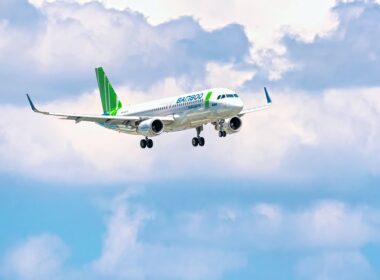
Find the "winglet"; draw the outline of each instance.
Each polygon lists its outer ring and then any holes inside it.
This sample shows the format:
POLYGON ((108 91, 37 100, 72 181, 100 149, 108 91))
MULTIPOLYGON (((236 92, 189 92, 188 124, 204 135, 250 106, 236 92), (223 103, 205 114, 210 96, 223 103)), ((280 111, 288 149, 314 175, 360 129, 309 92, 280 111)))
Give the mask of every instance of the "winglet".
POLYGON ((33 111, 37 113, 49 115, 51 113, 47 112, 38 110, 33 103, 29 95, 27 93, 26 95, 27 97, 31 108, 33 111))
POLYGON ((26 95, 27 97, 32 110, 35 112, 39 112, 34 105, 29 95, 27 93, 26 95))
POLYGON ((264 87, 265 95, 266 95, 266 99, 268 104, 271 104, 272 102, 271 98, 268 92, 266 87, 264 87))

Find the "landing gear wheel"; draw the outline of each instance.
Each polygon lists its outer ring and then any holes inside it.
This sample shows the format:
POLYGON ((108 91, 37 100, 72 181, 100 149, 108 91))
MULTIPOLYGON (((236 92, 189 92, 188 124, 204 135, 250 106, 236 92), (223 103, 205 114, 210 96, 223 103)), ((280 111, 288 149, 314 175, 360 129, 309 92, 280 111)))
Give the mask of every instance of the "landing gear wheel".
POLYGON ((192 144, 194 147, 198 146, 199 143, 198 138, 194 137, 192 140, 192 144))
POLYGON ((201 138, 198 138, 199 146, 204 146, 205 144, 205 139, 203 137, 199 137, 201 138))
POLYGON ((223 137, 226 137, 227 134, 226 131, 223 131, 223 137))
POLYGON ((219 137, 223 137, 223 131, 219 131, 219 137))
POLYGON ((144 139, 143 138, 140 142, 140 147, 143 149, 145 149, 147 145, 147 141, 144 139))
POLYGON ((153 143, 152 139, 149 139, 146 141, 147 145, 148 148, 152 148, 153 147, 153 143))

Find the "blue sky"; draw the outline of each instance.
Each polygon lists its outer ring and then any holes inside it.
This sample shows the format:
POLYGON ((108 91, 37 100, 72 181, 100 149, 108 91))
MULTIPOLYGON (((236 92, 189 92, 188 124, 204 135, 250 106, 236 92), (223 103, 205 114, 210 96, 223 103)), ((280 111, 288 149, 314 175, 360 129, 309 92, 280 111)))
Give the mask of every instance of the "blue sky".
POLYGON ((153 4, 148 1, 118 0, 88 1, 5 0, 0 3, 0 76, 3 82, 0 127, 0 279, 7 279, 294 279, 380 279, 380 241, 379 140, 380 90, 379 67, 380 3, 376 1, 311 1, 305 6, 303 1, 232 1, 222 6, 218 1, 198 2, 163 0, 153 4), (194 130, 164 135, 155 140, 155 150, 143 151, 138 148, 138 137, 119 134, 91 124, 75 124, 33 114, 28 107, 24 93, 29 92, 40 107, 57 111, 95 113, 101 109, 93 68, 103 65, 122 100, 130 103, 183 93, 208 87, 229 87, 237 90, 247 105, 260 104, 263 100, 262 86, 269 86, 274 104, 270 110, 244 117, 242 131, 221 141, 211 126, 205 127, 206 147, 193 150, 190 143, 194 130))

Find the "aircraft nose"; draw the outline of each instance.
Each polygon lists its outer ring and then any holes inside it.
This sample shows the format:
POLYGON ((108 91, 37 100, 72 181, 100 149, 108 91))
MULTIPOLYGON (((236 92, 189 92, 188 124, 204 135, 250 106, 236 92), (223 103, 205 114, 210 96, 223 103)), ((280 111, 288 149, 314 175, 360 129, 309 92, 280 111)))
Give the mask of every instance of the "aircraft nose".
POLYGON ((244 109, 243 108, 243 104, 241 100, 239 99, 235 99, 232 105, 235 109, 240 110, 244 109))

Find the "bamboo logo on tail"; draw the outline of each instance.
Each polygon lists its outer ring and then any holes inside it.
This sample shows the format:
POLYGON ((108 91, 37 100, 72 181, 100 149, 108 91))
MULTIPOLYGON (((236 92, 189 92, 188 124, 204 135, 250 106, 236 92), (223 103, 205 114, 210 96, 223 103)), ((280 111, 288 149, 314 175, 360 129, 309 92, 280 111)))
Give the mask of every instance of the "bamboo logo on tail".
POLYGON ((102 67, 100 67, 95 69, 98 85, 100 93, 103 110, 103 114, 115 116, 117 114, 118 110, 122 108, 122 104, 114 90, 111 84, 102 67))

